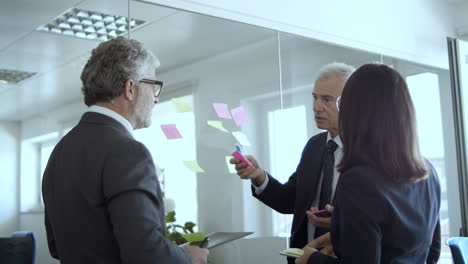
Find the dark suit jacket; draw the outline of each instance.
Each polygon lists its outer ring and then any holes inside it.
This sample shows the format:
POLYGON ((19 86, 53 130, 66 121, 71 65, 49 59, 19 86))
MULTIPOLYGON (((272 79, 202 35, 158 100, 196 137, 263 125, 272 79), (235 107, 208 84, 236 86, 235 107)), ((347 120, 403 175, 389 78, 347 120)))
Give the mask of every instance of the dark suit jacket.
POLYGON ((332 259, 318 252, 313 253, 308 263, 370 263, 437 263, 440 253, 440 226, 438 222, 440 202, 440 186, 435 170, 429 165, 431 172, 428 178, 414 183, 396 183, 384 175, 381 171, 368 167, 361 166, 352 168, 341 175, 336 190, 335 201, 335 209, 332 217, 331 236, 332 244, 338 259, 332 259))
POLYGON ((298 248, 302 248, 308 243, 307 218, 305 212, 309 209, 314 197, 315 197, 317 188, 321 175, 322 158, 326 147, 327 131, 313 136, 306 145, 303 151, 300 162, 296 170, 290 177, 286 183, 282 184, 270 175, 268 175, 269 179, 269 183, 260 195, 256 195, 254 188, 252 186, 252 192, 254 196, 268 206, 281 213, 286 214, 294 214, 290 240, 290 247, 298 248))
POLYGON ((64 264, 81 263, 132 263, 191 263, 191 259, 187 252, 169 241, 165 237, 165 217, 163 199, 151 155, 144 145, 134 139, 121 123, 109 117, 98 113, 89 112, 84 114, 81 120, 56 146, 49 160, 43 179, 42 189, 45 206, 45 222, 50 253, 64 264))

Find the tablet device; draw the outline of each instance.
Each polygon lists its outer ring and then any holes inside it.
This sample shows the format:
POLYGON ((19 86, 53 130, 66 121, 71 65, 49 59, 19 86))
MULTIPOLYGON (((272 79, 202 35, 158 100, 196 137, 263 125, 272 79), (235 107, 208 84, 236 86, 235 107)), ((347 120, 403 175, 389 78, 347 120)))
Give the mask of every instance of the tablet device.
MULTIPOLYGON (((207 240, 203 244, 202 246, 209 249, 222 245, 227 243, 247 236, 253 233, 254 232, 215 232, 207 235, 206 236, 207 240)), ((189 244, 189 242, 182 244, 178 246, 184 246, 189 244)))

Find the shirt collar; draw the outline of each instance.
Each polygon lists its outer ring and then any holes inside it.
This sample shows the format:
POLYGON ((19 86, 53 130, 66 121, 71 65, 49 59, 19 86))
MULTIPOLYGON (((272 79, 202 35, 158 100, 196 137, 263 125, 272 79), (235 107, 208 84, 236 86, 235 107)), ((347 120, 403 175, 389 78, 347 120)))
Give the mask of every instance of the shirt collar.
POLYGON ((130 122, 122 116, 116 112, 108 108, 96 105, 93 105, 88 108, 87 112, 94 112, 99 113, 105 115, 114 119, 123 125, 129 132, 133 137, 134 130, 130 122))
POLYGON ((337 147, 342 149, 343 148, 343 144, 342 143, 339 135, 338 135, 333 138, 331 138, 331 135, 329 131, 327 134, 327 139, 326 143, 327 142, 331 139, 333 139, 333 141, 339 146, 337 147))

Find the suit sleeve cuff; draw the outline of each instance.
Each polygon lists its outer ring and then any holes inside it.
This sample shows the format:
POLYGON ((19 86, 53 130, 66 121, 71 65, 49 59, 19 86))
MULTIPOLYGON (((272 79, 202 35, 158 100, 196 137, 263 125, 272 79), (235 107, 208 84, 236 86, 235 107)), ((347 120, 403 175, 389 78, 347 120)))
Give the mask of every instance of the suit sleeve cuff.
POLYGON ((315 251, 309 258, 307 264, 321 263, 326 264, 339 263, 339 260, 336 258, 331 257, 320 252, 321 251, 315 251))

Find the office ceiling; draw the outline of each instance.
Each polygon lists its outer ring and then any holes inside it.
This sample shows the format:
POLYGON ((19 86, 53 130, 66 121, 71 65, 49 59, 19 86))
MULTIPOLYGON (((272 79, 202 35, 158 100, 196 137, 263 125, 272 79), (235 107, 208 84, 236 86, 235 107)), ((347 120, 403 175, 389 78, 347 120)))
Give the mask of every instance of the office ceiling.
MULTIPOLYGON (((16 84, 0 84, 0 121, 24 120, 60 107, 64 105, 82 100, 79 76, 91 50, 98 45, 101 41, 84 39, 46 32, 35 31, 38 27, 48 23, 72 7, 115 15, 128 16, 128 0, 122 0, 14 0, 3 0, 0 4, 0 69, 6 69, 37 72, 34 76, 16 84)), ((159 71, 166 71, 186 64, 191 63, 267 38, 274 36, 274 32, 238 23, 166 8, 142 2, 131 1, 131 17, 149 22, 131 32, 131 37, 140 41, 159 56, 162 65, 159 71)))
MULTIPOLYGON (((34 76, 17 84, 0 84, 0 121, 15 121, 24 120, 47 112, 67 104, 78 102, 82 99, 79 76, 91 50, 99 44, 99 40, 90 40, 44 32, 35 31, 38 27, 48 23, 61 14, 73 7, 115 15, 128 16, 128 0, 2 0, 0 4, 0 69, 6 69, 36 72, 34 76)), ((162 64, 160 71, 165 71, 210 57, 264 39, 274 37, 275 32, 247 25, 162 7, 138 1, 130 1, 131 17, 149 22, 132 32, 132 37, 141 41, 158 55, 162 64)), ((467 6, 468 0, 445 0, 454 6, 467 6)), ((170 83, 177 80, 163 80, 170 83)))

